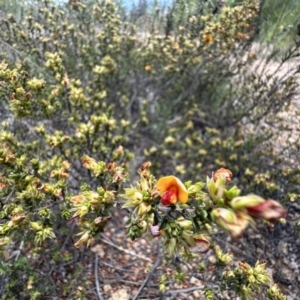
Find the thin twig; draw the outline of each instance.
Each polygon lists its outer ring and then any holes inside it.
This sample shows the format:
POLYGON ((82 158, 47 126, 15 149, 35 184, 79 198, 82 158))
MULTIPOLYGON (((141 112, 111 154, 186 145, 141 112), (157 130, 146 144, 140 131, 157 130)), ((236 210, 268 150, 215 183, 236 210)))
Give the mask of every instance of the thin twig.
POLYGON ((170 290, 168 290, 165 294, 165 296, 169 294, 187 293, 189 293, 196 290, 201 290, 205 289, 205 286, 199 287, 201 286, 197 286, 195 287, 188 288, 184 289, 170 290))
POLYGON ((95 255, 95 265, 94 269, 95 279, 96 288, 97 296, 99 300, 104 300, 104 299, 101 292, 99 283, 98 274, 98 265, 99 257, 97 253, 95 255))
POLYGON ((63 252, 66 246, 69 241, 69 240, 73 234, 73 233, 75 229, 76 222, 73 222, 71 225, 71 227, 69 231, 68 235, 65 239, 63 245, 61 247, 61 252, 63 252))
MULTIPOLYGON (((189 271, 189 272, 191 275, 191 277, 193 277, 202 281, 205 283, 205 286, 201 287, 194 287, 186 289, 181 290, 177 290, 171 291, 170 292, 174 294, 175 293, 184 293, 184 291, 189 292, 189 290, 194 288, 197 289, 203 289, 208 287, 209 288, 213 290, 213 291, 217 289, 218 287, 215 282, 211 280, 212 276, 209 277, 211 278, 206 277, 204 278, 195 272, 194 272, 192 267, 187 263, 179 256, 175 258, 182 264, 186 266, 189 271)), ((214 295, 216 299, 222 299, 217 295, 214 291, 214 295)), ((169 292, 168 290, 167 294, 169 292)))
POLYGON ((99 262, 104 265, 114 269, 117 270, 124 271, 128 273, 128 272, 132 272, 132 273, 134 272, 127 269, 114 266, 111 264, 107 263, 103 261, 99 262))
POLYGON ((151 270, 148 274, 142 285, 140 287, 136 294, 133 298, 132 300, 136 300, 142 291, 143 289, 146 285, 157 268, 160 265, 162 258, 160 246, 158 245, 157 257, 155 262, 151 270))
POLYGON ((101 238, 100 240, 105 243, 117 249, 118 249, 118 250, 130 255, 149 262, 152 262, 152 260, 142 255, 138 254, 133 251, 128 250, 123 248, 123 247, 118 246, 115 244, 105 239, 101 238))
POLYGON ((120 283, 120 282, 132 285, 140 286, 141 284, 141 282, 135 282, 122 279, 118 279, 120 278, 113 280, 106 280, 105 283, 107 284, 111 284, 120 283))

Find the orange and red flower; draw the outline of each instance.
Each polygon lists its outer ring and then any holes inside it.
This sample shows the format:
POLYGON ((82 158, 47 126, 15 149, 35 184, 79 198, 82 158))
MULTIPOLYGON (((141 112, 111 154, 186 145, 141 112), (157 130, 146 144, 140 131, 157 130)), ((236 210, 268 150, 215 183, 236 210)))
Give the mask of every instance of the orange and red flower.
POLYGON ((157 188, 161 194, 161 200, 163 205, 168 205, 175 204, 178 202, 182 203, 186 203, 188 200, 188 193, 186 188, 182 182, 176 177, 171 175, 172 176, 168 176, 160 178, 157 183, 157 188))

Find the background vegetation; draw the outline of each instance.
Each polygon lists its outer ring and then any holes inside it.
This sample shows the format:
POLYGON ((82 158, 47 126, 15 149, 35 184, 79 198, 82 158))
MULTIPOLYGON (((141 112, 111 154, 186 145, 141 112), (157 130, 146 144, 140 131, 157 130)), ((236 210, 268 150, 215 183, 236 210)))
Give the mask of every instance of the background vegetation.
MULTIPOLYGON (((1 55, 0 79, 1 115, 0 148, 1 248, 2 299, 63 299, 92 299, 97 293, 88 275, 87 261, 90 257, 90 250, 77 250, 73 245, 87 228, 98 236, 112 216, 120 211, 109 199, 116 197, 121 188, 137 179, 137 169, 146 161, 151 161, 154 176, 174 174, 184 180, 202 181, 220 167, 226 167, 234 173, 234 181, 242 188, 244 193, 255 192, 269 198, 280 200, 290 211, 299 203, 299 145, 297 100, 298 90, 297 76, 298 72, 297 59, 299 52, 297 1, 193 1, 177 0, 169 8, 149 7, 143 0, 131 13, 109 1, 70 1, 60 4, 50 1, 28 1, 20 5, 13 2, 2 1, 0 31, 1 55), (85 221, 76 226, 76 222, 68 222, 78 210, 73 197, 82 192, 96 191, 108 201, 104 208, 89 211, 85 221), (103 193, 114 190, 114 196, 103 193)), ((287 221, 292 228, 292 239, 298 239, 298 217, 287 221)), ((207 284, 206 300, 219 289, 207 284)), ((160 285, 166 285, 166 279, 160 277, 160 285)), ((223 290, 231 290, 231 282, 223 290)))

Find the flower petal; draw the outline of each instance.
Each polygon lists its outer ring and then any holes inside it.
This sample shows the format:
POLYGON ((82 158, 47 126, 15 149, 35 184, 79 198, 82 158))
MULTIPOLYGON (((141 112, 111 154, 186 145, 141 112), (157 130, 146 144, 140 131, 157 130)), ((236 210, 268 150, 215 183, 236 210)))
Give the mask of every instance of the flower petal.
POLYGON ((175 177, 177 183, 178 191, 178 198, 179 202, 184 203, 186 203, 188 200, 188 193, 186 188, 182 182, 177 178, 175 177))
POLYGON ((157 183, 157 188, 159 191, 164 192, 170 190, 172 187, 177 185, 176 177, 174 176, 166 176, 161 178, 160 178, 157 183))

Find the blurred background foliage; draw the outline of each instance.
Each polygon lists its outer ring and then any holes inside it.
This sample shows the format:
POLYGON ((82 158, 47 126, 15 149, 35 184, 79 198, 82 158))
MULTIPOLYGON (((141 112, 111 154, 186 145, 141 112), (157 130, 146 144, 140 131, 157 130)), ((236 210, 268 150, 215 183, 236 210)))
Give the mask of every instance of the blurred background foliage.
MULTIPOLYGON (((129 11, 128 3, 91 0, 45 1, 0 1, 1 17, 0 25, 1 61, 0 79, 1 101, 1 196, 3 200, 1 216, 1 224, 9 221, 13 213, 25 213, 27 222, 41 222, 44 234, 40 245, 33 248, 31 241, 36 238, 36 230, 25 225, 6 229, 2 233, 3 238, 9 236, 11 240, 2 241, 4 246, 13 240, 17 246, 25 243, 27 251, 35 248, 36 264, 41 258, 45 261, 64 250, 65 261, 71 261, 79 255, 73 248, 66 221, 71 216, 69 199, 81 190, 91 190, 105 184, 118 191, 119 187, 106 175, 98 181, 81 165, 82 155, 88 155, 107 164, 114 161, 128 174, 130 183, 136 178, 136 170, 146 160, 152 161, 155 176, 172 174, 184 180, 203 180, 219 167, 226 167, 233 172, 235 181, 245 192, 253 192, 282 201, 288 207, 294 201, 299 201, 300 187, 299 160, 299 128, 293 127, 299 114, 297 110, 298 85, 297 81, 298 67, 295 59, 299 56, 299 20, 300 4, 295 0, 229 1, 178 0, 162 5, 157 1, 151 5, 141 0, 129 11), (41 195, 35 192, 41 184, 48 187, 41 195), (54 245, 49 239, 56 236, 58 243, 54 245), (43 248, 51 247, 48 253, 43 253, 43 248)), ((18 255, 18 264, 2 261, 3 284, 6 288, 3 300, 17 295, 18 299, 39 299, 44 283, 39 277, 34 263, 25 268, 18 255), (21 288, 26 280, 36 284, 36 289, 21 288), (8 278, 19 278, 9 282, 8 278)), ((58 261, 53 260, 44 279, 50 289, 48 293, 58 293, 59 289, 50 279, 58 261)), ((79 299, 78 290, 73 290, 75 279, 64 293, 66 297, 79 299)), ((76 275, 80 278, 83 267, 76 275)))

